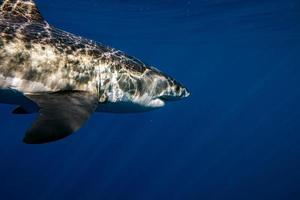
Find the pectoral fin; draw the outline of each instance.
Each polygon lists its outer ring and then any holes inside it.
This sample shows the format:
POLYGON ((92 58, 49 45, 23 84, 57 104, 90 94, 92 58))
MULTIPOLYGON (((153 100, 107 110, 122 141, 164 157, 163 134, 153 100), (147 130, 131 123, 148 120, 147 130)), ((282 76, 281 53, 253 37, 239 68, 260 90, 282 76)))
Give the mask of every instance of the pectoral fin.
POLYGON ((80 128, 95 110, 97 106, 98 102, 97 96, 88 92, 76 91, 66 91, 62 92, 48 93, 30 94, 26 94, 27 97, 36 103, 39 107, 39 115, 37 119, 30 129, 27 132, 25 136, 23 141, 28 144, 39 144, 46 143, 58 140, 63 138, 71 134, 80 128))

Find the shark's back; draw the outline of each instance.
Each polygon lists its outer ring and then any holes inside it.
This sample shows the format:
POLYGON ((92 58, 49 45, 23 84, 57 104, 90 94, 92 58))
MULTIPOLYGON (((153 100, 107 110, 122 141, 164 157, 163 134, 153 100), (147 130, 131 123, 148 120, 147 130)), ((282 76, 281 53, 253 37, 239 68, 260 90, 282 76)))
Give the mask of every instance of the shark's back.
POLYGON ((0 0, 0 4, 1 4, 0 10, 1 18, 12 21, 19 22, 19 23, 34 22, 44 23, 45 22, 36 5, 34 1, 32 0, 0 0))
POLYGON ((46 91, 71 90, 69 89, 80 90, 94 90, 99 87, 95 81, 97 75, 97 71, 105 72, 107 77, 112 74, 122 70, 135 75, 142 76, 149 68, 144 63, 117 50, 95 42, 58 29, 48 24, 41 15, 35 4, 32 0, 24 0, 20 1, 14 0, 4 0, 0 9, 0 76, 19 78, 24 86, 29 81, 38 83, 37 86, 22 88, 18 86, 11 86, 26 92, 33 92, 39 90, 46 91))

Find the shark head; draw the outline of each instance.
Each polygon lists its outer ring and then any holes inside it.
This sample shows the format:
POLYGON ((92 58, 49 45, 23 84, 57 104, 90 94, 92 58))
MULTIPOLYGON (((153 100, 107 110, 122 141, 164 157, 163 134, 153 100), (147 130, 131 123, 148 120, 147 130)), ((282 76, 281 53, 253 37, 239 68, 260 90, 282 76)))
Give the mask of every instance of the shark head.
MULTIPOLYGON (((140 63, 143 68, 143 71, 139 73, 135 70, 125 71, 127 70, 117 73, 109 73, 117 76, 114 78, 110 77, 110 81, 106 81, 109 85, 107 90, 104 93, 108 100, 101 104, 98 111, 107 112, 126 113, 143 112, 152 110, 160 108, 164 106, 170 102, 180 100, 190 96, 190 93, 187 88, 177 81, 170 76, 164 73, 153 67, 146 66, 142 63, 140 63)), ((132 70, 135 67, 131 67, 132 70)))

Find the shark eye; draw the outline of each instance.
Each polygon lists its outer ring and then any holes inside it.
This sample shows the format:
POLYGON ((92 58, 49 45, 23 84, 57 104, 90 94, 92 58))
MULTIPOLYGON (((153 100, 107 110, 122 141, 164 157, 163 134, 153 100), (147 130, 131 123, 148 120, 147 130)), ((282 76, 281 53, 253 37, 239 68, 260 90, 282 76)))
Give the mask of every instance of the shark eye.
POLYGON ((175 91, 178 92, 180 91, 180 88, 177 84, 175 87, 175 91))

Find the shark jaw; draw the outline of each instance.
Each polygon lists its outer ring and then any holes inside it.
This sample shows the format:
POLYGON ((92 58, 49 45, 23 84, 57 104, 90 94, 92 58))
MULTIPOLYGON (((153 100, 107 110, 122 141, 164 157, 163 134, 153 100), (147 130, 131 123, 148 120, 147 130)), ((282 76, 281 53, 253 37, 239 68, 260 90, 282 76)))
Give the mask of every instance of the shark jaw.
POLYGON ((140 97, 135 97, 133 100, 123 99, 119 101, 113 102, 99 103, 99 105, 96 111, 98 112, 117 113, 139 113, 158 109, 163 107, 169 102, 180 100, 180 99, 188 97, 190 94, 187 90, 187 93, 183 96, 179 98, 177 97, 169 96, 151 97, 148 95, 144 95, 140 97))

